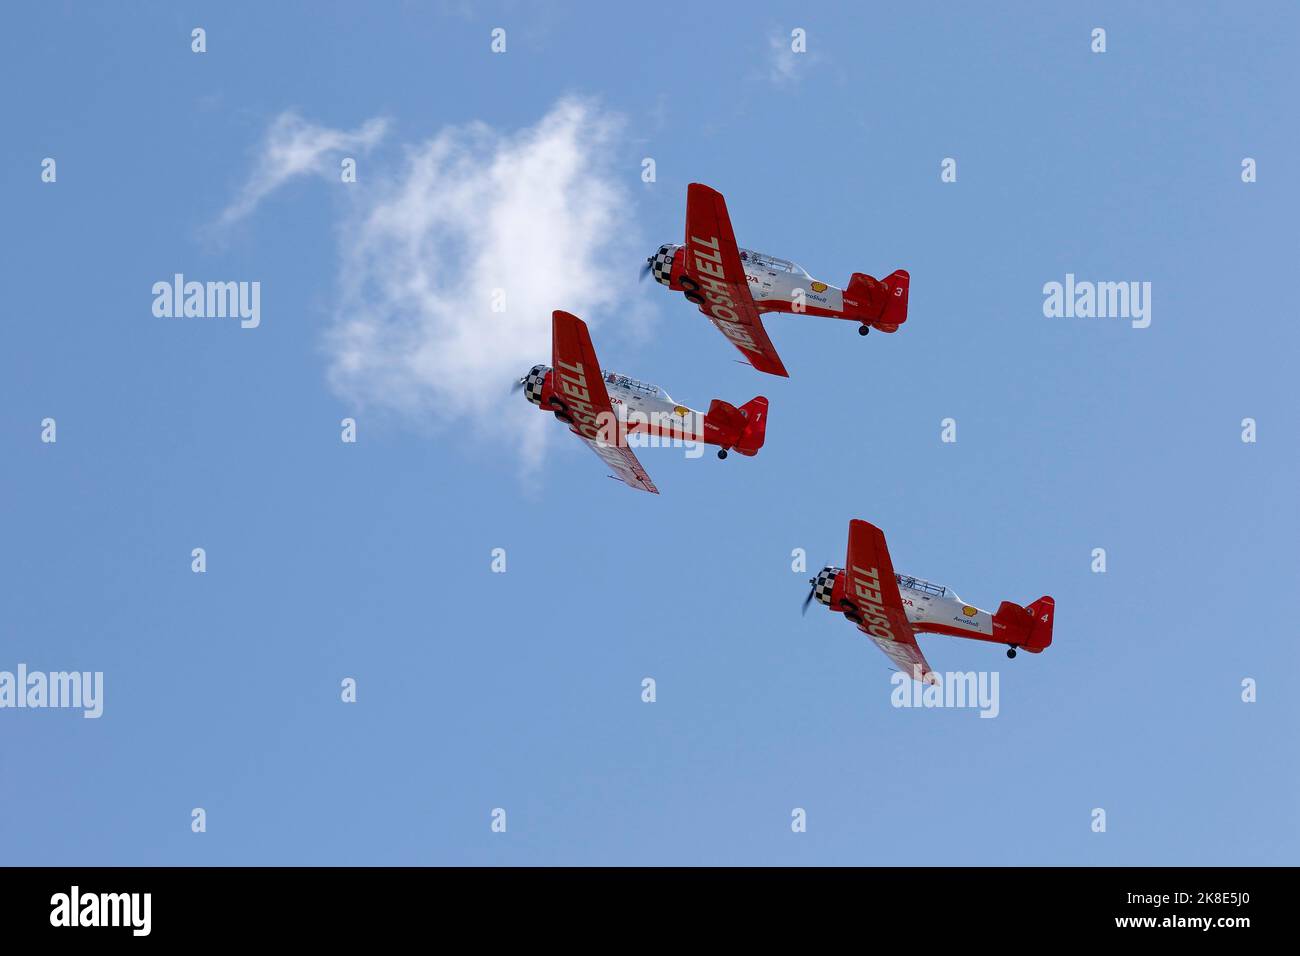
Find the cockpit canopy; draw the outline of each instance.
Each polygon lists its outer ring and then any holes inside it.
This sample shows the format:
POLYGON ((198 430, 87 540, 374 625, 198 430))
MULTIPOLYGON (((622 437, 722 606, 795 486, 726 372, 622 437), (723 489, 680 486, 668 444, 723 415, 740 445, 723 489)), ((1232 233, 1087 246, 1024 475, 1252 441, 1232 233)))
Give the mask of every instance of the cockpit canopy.
POLYGON ((602 374, 607 388, 611 387, 630 392, 640 397, 657 399, 671 404, 674 400, 660 387, 650 383, 643 382, 610 370, 605 370, 602 374))
POLYGON ((780 273, 787 273, 796 275, 809 276, 806 270, 797 264, 790 261, 751 250, 740 249, 740 258, 743 264, 780 273))
POLYGON ((917 591, 930 596, 940 597, 950 593, 947 588, 909 575, 896 574, 896 579, 899 587, 917 591))

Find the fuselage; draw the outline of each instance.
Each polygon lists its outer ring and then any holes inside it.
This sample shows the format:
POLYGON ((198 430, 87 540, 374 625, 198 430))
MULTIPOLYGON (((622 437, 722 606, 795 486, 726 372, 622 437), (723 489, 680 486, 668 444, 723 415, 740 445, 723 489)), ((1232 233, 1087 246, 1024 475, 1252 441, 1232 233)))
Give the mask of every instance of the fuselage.
POLYGON ((900 595, 909 621, 917 631, 954 634, 959 636, 993 638, 994 629, 992 614, 967 603, 949 588, 908 575, 896 574, 900 595))
POLYGON ((801 266, 786 260, 749 250, 741 250, 740 255, 751 295, 760 311, 786 311, 801 299, 805 311, 816 315, 841 316, 844 312, 844 290, 812 278, 801 266))
MULTIPOLYGON (((751 250, 740 249, 740 256, 751 296, 759 311, 801 312, 828 317, 846 317, 843 290, 813 278, 800 266, 788 260, 751 250)), ((656 280, 676 291, 685 291, 679 280, 684 273, 685 247, 665 243, 650 260, 656 280)))
MULTIPOLYGON (((801 266, 786 259, 747 249, 740 249, 739 253, 750 295, 758 312, 777 312, 843 319, 868 323, 892 333, 905 318, 905 310, 900 314, 891 314, 888 321, 882 321, 882 309, 890 291, 883 283, 864 275, 855 275, 850 285, 852 293, 814 278, 801 266)), ((683 286, 681 280, 686 274, 686 247, 665 243, 648 261, 655 279, 674 291, 690 292, 695 286, 683 286)))
MULTIPOLYGON (((896 578, 904 610, 909 622, 917 632, 942 634, 993 641, 1004 642, 1003 635, 996 635, 994 615, 967 603, 949 588, 912 576, 899 573, 896 578)), ((826 567, 814 578, 814 593, 818 601, 834 610, 842 612, 846 577, 841 568, 826 567)))
MULTIPOLYGON (((678 403, 661 387, 604 369, 600 374, 614 414, 629 435, 644 435, 667 440, 692 441, 731 447, 736 437, 710 420, 708 414, 678 403)), ((530 402, 545 410, 551 410, 551 400, 554 395, 554 373, 550 366, 536 365, 523 378, 525 396, 530 402)))
POLYGON ((614 372, 603 371, 605 386, 616 415, 626 421, 629 433, 642 433, 656 437, 707 442, 705 413, 677 403, 662 388, 614 372))

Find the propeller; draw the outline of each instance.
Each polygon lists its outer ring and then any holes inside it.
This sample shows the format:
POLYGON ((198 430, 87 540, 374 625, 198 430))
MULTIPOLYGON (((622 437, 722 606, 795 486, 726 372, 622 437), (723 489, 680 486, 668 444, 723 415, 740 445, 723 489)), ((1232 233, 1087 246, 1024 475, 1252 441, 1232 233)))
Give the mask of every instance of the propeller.
POLYGON ((639 271, 638 283, 643 282, 652 272, 654 256, 647 257, 645 266, 639 271))
POLYGON ((809 579, 810 589, 803 603, 801 614, 805 616, 807 611, 815 596, 816 586, 816 580, 815 578, 809 579))
POLYGON ((526 375, 517 380, 512 386, 510 390, 512 394, 522 390, 525 386, 527 379, 526 375))

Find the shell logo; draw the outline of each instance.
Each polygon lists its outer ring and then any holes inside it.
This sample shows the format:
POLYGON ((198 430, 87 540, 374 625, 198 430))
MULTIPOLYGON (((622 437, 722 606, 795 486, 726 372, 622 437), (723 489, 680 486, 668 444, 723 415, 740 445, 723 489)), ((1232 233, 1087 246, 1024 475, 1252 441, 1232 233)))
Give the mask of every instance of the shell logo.
POLYGON ((964 616, 971 617, 975 616, 978 612, 978 610, 971 606, 967 605, 962 607, 962 612, 964 616))
POLYGON ((674 412, 679 416, 684 418, 688 413, 689 410, 683 406, 678 405, 674 408, 674 412))
POLYGON ((825 283, 817 281, 810 282, 811 290, 816 293, 824 293, 829 286, 825 283))

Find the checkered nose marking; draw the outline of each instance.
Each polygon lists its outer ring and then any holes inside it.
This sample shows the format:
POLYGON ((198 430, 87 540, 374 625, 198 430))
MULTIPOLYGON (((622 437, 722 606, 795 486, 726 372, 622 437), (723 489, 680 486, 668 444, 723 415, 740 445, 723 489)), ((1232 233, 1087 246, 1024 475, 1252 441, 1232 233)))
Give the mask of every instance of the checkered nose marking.
POLYGON ((814 594, 817 601, 829 607, 832 606, 832 594, 835 582, 841 569, 826 567, 817 574, 814 585, 814 594))
POLYGON ((529 402, 540 407, 542 399, 544 385, 546 377, 551 371, 550 366, 536 365, 528 373, 525 378, 524 393, 529 402))
POLYGON ((666 286, 670 286, 672 266, 674 255, 679 246, 668 244, 664 244, 651 258, 651 270, 656 281, 666 286))

